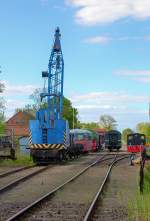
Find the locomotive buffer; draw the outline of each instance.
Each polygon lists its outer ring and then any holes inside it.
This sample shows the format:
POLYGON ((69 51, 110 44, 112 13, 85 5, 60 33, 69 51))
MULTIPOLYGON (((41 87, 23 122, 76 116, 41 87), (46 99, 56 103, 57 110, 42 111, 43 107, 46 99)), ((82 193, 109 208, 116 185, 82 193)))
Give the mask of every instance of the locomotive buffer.
POLYGON ((55 158, 57 157, 61 159, 63 158, 68 145, 69 145, 69 131, 68 122, 62 118, 63 100, 63 91, 64 69, 64 62, 61 48, 60 37, 61 37, 59 28, 57 28, 55 32, 53 45, 49 61, 48 67, 48 71, 42 72, 42 76, 47 84, 43 91, 40 95, 42 102, 44 99, 44 104, 45 108, 41 108, 37 111, 36 115, 36 119, 29 122, 30 136, 30 144, 29 144, 31 151, 31 155, 34 161, 47 161, 51 158, 55 158))

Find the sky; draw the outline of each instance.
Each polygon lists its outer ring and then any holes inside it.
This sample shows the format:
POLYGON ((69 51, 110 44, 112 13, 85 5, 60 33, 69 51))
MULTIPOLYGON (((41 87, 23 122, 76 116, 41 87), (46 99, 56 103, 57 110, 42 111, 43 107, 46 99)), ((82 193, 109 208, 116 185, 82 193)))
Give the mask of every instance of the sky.
POLYGON ((43 81, 41 75, 42 71, 47 70, 48 62, 52 46, 55 28, 59 25, 61 33, 61 42, 65 65, 64 90, 64 95, 72 101, 73 106, 78 109, 80 122, 98 122, 101 115, 108 114, 114 117, 118 124, 118 130, 129 127, 135 129, 137 123, 149 121, 150 81, 150 64, 149 60, 150 46, 150 0, 144 0, 79 0, 0 0, 0 63, 2 72, 0 78, 5 84, 5 90, 3 95, 6 101, 6 117, 8 118, 13 115, 15 108, 22 108, 27 104, 32 102, 28 97, 35 89, 43 87, 43 81))

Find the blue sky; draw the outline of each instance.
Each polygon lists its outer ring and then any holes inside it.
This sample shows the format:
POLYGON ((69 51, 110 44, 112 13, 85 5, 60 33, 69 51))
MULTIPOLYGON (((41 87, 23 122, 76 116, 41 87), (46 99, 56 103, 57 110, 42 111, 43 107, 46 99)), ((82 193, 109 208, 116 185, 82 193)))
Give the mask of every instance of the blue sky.
POLYGON ((0 5, 1 12, 0 15, 0 64, 2 67, 2 73, 1 77, 4 82, 6 87, 4 95, 7 102, 6 117, 13 115, 15 107, 21 107, 30 102, 29 97, 33 90, 43 86, 43 82, 41 76, 41 71, 47 69, 48 61, 50 55, 55 27, 59 26, 61 31, 62 37, 61 41, 65 63, 65 71, 64 94, 66 97, 70 98, 74 106, 78 108, 80 120, 85 122, 98 121, 101 114, 110 114, 117 120, 119 129, 127 127, 135 128, 136 124, 143 121, 148 121, 148 103, 150 99, 150 64, 149 60, 150 46, 150 2, 147 0, 104 0, 15 0, 11 1, 7 0, 1 0, 0 5))

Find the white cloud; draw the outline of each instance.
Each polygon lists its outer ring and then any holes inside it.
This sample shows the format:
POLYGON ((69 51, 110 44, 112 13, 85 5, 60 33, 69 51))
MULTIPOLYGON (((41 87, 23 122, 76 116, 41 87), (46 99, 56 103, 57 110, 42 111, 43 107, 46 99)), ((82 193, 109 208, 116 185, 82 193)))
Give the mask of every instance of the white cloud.
POLYGON ((102 36, 94 36, 96 37, 92 37, 85 39, 84 43, 85 41, 85 43, 96 44, 105 44, 109 42, 110 40, 111 42, 111 38, 110 37, 102 36))
POLYGON ((116 74, 122 76, 150 76, 150 70, 120 70, 116 71, 116 74))
POLYGON ((47 5, 49 0, 40 0, 41 5, 46 6, 47 5))
POLYGON ((27 104, 31 103, 31 100, 29 100, 29 95, 32 94, 35 89, 39 87, 37 85, 23 84, 18 85, 12 84, 8 82, 5 81, 4 83, 5 85, 5 89, 3 94, 2 94, 6 102, 6 116, 7 118, 13 115, 16 108, 22 108, 27 104))
POLYGON ((149 41, 150 41, 150 35, 149 37, 148 35, 144 37, 144 40, 149 41))
POLYGON ((35 89, 39 87, 35 85, 26 84, 28 85, 19 85, 11 84, 8 82, 4 82, 5 88, 4 92, 3 94, 7 96, 10 95, 28 95, 32 94, 35 89))
POLYGON ((66 4, 73 6, 77 8, 77 11, 75 17, 76 21, 80 24, 85 25, 94 25, 99 24, 110 23, 124 18, 131 17, 135 19, 146 19, 150 17, 150 1, 148 0, 96 0, 65 0, 66 4))
POLYGON ((97 36, 93 36, 85 39, 84 41, 85 43, 96 44, 105 44, 110 42, 111 41, 135 41, 139 40, 150 41, 150 36, 125 36, 113 37, 109 37, 101 35, 97 36))
POLYGON ((129 78, 129 79, 144 83, 150 83, 150 70, 119 70, 114 73, 120 76, 124 76, 129 78))
POLYGON ((121 129, 127 127, 135 128, 136 124, 139 122, 148 120, 148 110, 149 96, 147 95, 136 95, 127 93, 122 91, 118 92, 98 91, 100 92, 93 92, 85 94, 78 95, 74 95, 70 98, 73 104, 73 106, 77 108, 79 112, 79 117, 80 121, 85 122, 89 122, 93 121, 98 122, 101 115, 106 114, 113 116, 117 121, 119 125, 118 125, 120 130, 121 129))
POLYGON ((28 100, 23 99, 19 99, 16 97, 12 97, 14 98, 7 98, 6 101, 6 105, 5 103, 6 109, 5 116, 6 114, 6 119, 10 119, 8 118, 11 117, 14 113, 16 108, 23 108, 28 102, 28 100))
POLYGON ((104 91, 100 92, 92 92, 87 94, 79 95, 72 96, 71 99, 75 106, 81 104, 82 106, 85 105, 95 105, 92 107, 98 107, 99 105, 102 107, 105 105, 111 105, 111 107, 115 105, 115 107, 118 107, 118 105, 124 106, 124 105, 129 103, 129 102, 133 103, 131 102, 147 102, 149 98, 147 97, 149 96, 139 95, 134 95, 128 94, 124 92, 111 92, 104 91))
POLYGON ((134 80, 144 83, 150 83, 150 77, 141 77, 137 78, 133 78, 134 80))

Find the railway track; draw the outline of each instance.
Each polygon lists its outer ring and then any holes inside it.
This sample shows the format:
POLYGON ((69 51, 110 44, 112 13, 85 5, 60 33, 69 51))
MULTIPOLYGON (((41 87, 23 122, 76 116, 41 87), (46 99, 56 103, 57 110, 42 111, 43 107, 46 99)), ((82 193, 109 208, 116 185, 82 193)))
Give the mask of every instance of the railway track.
POLYGON ((35 167, 33 166, 24 166, 26 167, 22 167, 8 171, 4 173, 0 173, 0 178, 2 178, 10 175, 24 170, 35 167))
POLYGON ((109 179, 108 179, 112 170, 112 169, 115 165, 115 164, 124 159, 128 157, 126 156, 122 157, 118 158, 120 159, 114 159, 114 161, 110 164, 107 172, 105 177, 104 178, 104 179, 98 190, 89 207, 87 211, 83 220, 84 221, 90 221, 97 220, 98 216, 96 219, 95 216, 95 211, 97 207, 98 201, 100 201, 103 193, 103 191, 108 182, 109 179))
POLYGON ((2 193, 10 190, 17 185, 23 182, 44 171, 51 167, 49 166, 37 167, 33 166, 29 166, 27 167, 21 168, 17 170, 8 172, 3 174, 2 174, 1 178, 0 187, 0 194, 2 194, 2 193), (23 174, 20 173, 23 172, 23 174))
MULTIPOLYGON (((57 209, 62 207, 63 205, 63 210, 65 210, 65 216, 67 213, 67 218, 68 216, 68 211, 71 211, 71 215, 70 213, 71 219, 69 220, 83 220, 81 219, 77 219, 79 212, 82 217, 83 218, 85 214, 89 204, 89 199, 85 199, 86 203, 82 203, 78 206, 75 204, 71 202, 68 204, 63 203, 67 200, 60 203, 59 195, 63 195, 63 191, 64 192, 66 193, 64 195, 66 199, 68 193, 68 197, 72 194, 76 192, 76 195, 78 195, 79 199, 76 199, 78 203, 84 199, 85 195, 82 196, 81 194, 88 194, 85 191, 87 187, 87 189, 91 186, 90 183, 94 182, 95 178, 96 182, 100 181, 103 185, 104 186, 111 170, 112 168, 119 159, 116 159, 117 155, 117 154, 114 156, 103 155, 97 160, 93 163, 89 165, 85 168, 76 174, 68 180, 51 191, 41 197, 21 210, 9 218, 8 217, 7 221, 18 220, 51 220, 50 217, 53 217, 52 220, 58 220, 62 220, 62 216, 60 219, 61 212, 62 213, 60 210, 56 212, 57 209), (99 164, 105 163, 105 165, 107 161, 107 167, 109 163, 110 164, 109 169, 108 171, 107 168, 100 170, 99 164), (79 193, 74 190, 73 189, 78 185, 83 187, 82 191, 78 194, 79 193), (89 186, 85 179, 94 174, 96 175, 92 181, 92 179, 88 180, 89 184, 89 186), (86 182, 86 187, 82 186, 80 182, 86 182), (69 190, 69 194, 68 192, 68 188, 72 189, 74 191, 73 192, 69 190), (82 215, 81 215, 81 211, 79 210, 82 210, 82 215), (69 207, 70 209, 67 208, 69 207), (54 218, 55 215, 55 219, 54 218)), ((127 155, 123 156, 119 155, 120 159, 127 158, 127 155)), ((89 196, 91 202, 93 197, 89 196)), ((96 184, 98 189, 99 185, 96 184)), ((95 194, 95 189, 94 191, 94 196, 95 194)), ((93 192, 91 195, 93 196, 93 192)), ((89 191, 91 191, 90 188, 89 191)))

